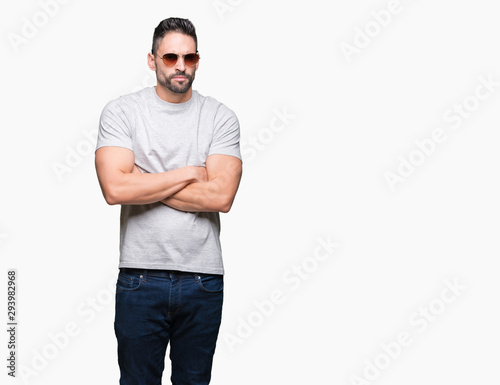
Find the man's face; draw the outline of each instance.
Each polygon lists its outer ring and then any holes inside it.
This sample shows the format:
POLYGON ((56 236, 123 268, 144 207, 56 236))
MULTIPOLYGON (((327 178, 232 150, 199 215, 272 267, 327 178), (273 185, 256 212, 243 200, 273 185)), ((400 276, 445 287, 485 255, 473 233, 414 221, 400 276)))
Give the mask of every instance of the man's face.
POLYGON ((172 53, 179 55, 183 55, 196 52, 196 45, 194 39, 190 36, 176 32, 169 32, 164 36, 159 45, 156 57, 154 56, 155 70, 158 83, 170 91, 176 94, 184 94, 190 89, 195 77, 195 73, 198 67, 199 62, 194 66, 186 65, 183 57, 179 57, 175 65, 171 67, 167 67, 163 62, 161 57, 165 54, 172 53))

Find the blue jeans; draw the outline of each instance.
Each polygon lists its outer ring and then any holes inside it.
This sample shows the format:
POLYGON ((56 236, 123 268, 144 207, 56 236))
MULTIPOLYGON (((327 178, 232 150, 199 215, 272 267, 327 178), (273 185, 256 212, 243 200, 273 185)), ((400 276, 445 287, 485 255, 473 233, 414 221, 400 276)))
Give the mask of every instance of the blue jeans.
POLYGON ((207 385, 210 381, 213 356, 221 320, 223 296, 223 276, 197 273, 162 270, 122 269, 118 276, 116 292, 115 329, 118 345, 118 361, 121 373, 120 385, 160 385, 164 367, 166 348, 170 341, 171 379, 173 385, 207 385))

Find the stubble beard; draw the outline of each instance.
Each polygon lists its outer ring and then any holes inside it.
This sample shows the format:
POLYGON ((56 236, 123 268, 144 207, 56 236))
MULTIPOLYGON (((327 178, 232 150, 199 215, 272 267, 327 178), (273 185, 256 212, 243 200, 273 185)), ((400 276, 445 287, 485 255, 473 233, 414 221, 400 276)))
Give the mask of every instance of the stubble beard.
POLYGON ((164 76, 158 76, 157 72, 157 79, 158 83, 172 92, 178 94, 183 94, 187 92, 190 88, 193 82, 195 77, 194 73, 191 75, 185 72, 178 72, 168 77, 164 76), (175 85, 172 81, 172 78, 178 76, 183 76, 187 79, 181 83, 176 82, 175 85))

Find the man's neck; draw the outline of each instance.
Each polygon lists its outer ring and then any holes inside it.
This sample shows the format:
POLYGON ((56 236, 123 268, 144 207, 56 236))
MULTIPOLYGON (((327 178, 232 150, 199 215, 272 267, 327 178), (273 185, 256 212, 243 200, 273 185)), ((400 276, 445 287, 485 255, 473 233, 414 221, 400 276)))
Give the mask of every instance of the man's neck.
POLYGON ((181 94, 175 93, 161 86, 156 85, 155 88, 157 95, 163 100, 170 103, 184 103, 190 100, 192 95, 192 87, 190 87, 186 93, 181 94))

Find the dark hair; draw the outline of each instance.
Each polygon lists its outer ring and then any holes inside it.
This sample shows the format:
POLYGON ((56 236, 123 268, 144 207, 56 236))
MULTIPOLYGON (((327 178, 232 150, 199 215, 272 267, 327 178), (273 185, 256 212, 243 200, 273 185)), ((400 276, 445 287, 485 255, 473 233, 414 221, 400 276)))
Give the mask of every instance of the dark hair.
POLYGON ((194 39, 197 51, 197 38, 195 28, 191 21, 187 19, 177 18, 172 17, 161 21, 154 31, 152 49, 152 54, 154 55, 157 53, 158 47, 161 41, 165 35, 169 32, 179 32, 186 35, 190 36, 194 39))

